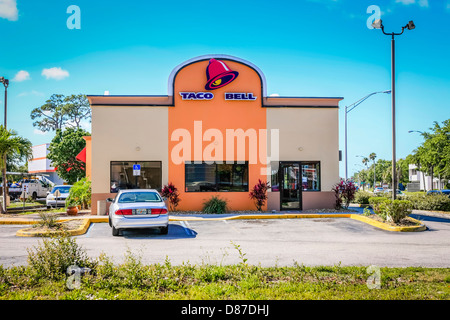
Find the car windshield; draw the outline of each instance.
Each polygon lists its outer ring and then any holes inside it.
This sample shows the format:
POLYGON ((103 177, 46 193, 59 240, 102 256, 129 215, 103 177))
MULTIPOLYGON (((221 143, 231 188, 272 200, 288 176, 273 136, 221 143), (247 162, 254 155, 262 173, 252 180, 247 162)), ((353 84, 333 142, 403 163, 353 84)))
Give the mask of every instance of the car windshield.
POLYGON ((54 187, 52 191, 52 193, 55 193, 58 189, 60 192, 61 193, 69 193, 71 187, 69 186, 61 186, 59 187, 54 187))
POLYGON ((121 194, 118 200, 118 203, 128 203, 147 202, 161 202, 162 200, 160 196, 155 192, 128 192, 121 194))

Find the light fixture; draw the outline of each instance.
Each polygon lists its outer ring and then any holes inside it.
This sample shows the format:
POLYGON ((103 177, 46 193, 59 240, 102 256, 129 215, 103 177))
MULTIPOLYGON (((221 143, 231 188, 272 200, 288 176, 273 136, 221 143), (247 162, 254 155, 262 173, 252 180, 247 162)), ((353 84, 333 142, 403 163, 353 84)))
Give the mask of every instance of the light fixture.
POLYGON ((372 23, 372 27, 376 29, 381 29, 383 27, 382 22, 382 20, 381 19, 377 19, 372 23))
POLYGON ((406 26, 406 27, 408 30, 412 30, 415 29, 415 26, 413 21, 411 20, 406 26))

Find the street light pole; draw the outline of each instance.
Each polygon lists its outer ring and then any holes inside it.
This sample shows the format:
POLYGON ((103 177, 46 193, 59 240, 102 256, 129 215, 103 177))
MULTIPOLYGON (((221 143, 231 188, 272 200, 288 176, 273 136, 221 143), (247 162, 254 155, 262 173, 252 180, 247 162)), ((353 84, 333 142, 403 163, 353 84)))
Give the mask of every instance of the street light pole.
POLYGON ((347 181, 348 177, 348 163, 347 138, 347 130, 348 132, 347 126, 348 118, 347 114, 355 108, 360 104, 373 95, 380 93, 391 93, 390 89, 385 91, 380 91, 371 93, 352 104, 348 106, 345 106, 345 178, 347 181))
POLYGON ((395 200, 396 198, 397 183, 396 170, 396 149, 395 116, 396 113, 395 108, 395 40, 394 36, 403 34, 405 29, 412 30, 416 28, 412 20, 406 26, 402 27, 402 31, 399 33, 386 33, 381 19, 378 19, 373 22, 372 26, 376 29, 381 29, 384 35, 391 35, 391 74, 392 106, 392 188, 393 190, 392 195, 392 199, 395 200))
POLYGON ((5 77, 0 77, 0 83, 4 83, 3 84, 5 88, 4 99, 5 106, 4 107, 4 124, 5 130, 7 127, 7 89, 9 85, 9 80, 4 78, 5 77))
MULTIPOLYGON (((7 158, 6 153, 3 155, 3 159, 4 169, 3 167, 4 172, 1 173, 4 178, 2 182, 2 189, 3 203, 2 201, 3 208, 3 212, 6 213, 7 211, 7 204, 6 197, 8 193, 7 192, 6 168, 6 162, 7 158)), ((4 111, 4 127, 6 131, 7 125, 7 89, 9 85, 9 80, 4 78, 5 77, 0 77, 0 83, 4 83, 3 84, 5 88, 4 104, 5 102, 4 111)))

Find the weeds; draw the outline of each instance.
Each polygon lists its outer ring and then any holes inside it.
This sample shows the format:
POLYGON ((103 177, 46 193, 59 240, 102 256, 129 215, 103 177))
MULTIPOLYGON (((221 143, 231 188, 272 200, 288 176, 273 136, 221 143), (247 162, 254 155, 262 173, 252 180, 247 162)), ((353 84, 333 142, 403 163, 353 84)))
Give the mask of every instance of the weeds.
POLYGON ((38 213, 40 218, 37 225, 39 227, 46 227, 50 229, 62 230, 63 228, 62 224, 57 222, 58 217, 57 215, 47 212, 43 211, 38 213))
POLYGON ((39 247, 29 253, 29 266, 6 268, 0 265, 0 299, 134 299, 183 299, 322 299, 422 299, 450 299, 450 270, 435 268, 380 268, 381 282, 381 289, 371 289, 366 285, 369 275, 366 267, 328 266, 307 266, 294 262, 292 266, 265 267, 249 265, 245 253, 239 244, 232 242, 239 255, 240 263, 234 265, 190 264, 173 265, 168 257, 160 264, 145 265, 140 255, 128 249, 122 264, 114 264, 112 259, 103 253, 95 260, 89 258, 81 247, 76 244, 75 240, 67 237, 43 239, 39 247), (91 268, 92 272, 82 276, 78 287, 72 290, 67 287, 67 267, 71 265, 91 268))
POLYGON ((95 268, 95 262, 90 259, 85 251, 76 243, 75 239, 68 236, 58 236, 58 237, 46 239, 42 237, 42 242, 40 246, 34 248, 34 250, 27 249, 28 253, 28 263, 36 278, 40 278, 56 280, 62 279, 64 277, 68 267, 74 265, 80 267, 95 268))

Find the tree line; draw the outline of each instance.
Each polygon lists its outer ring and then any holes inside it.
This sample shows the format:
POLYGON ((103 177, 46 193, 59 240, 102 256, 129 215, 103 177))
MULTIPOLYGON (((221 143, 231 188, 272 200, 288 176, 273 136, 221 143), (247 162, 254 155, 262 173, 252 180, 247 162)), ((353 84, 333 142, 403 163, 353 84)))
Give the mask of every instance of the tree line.
MULTIPOLYGON (((42 106, 32 109, 30 116, 33 121, 33 126, 44 132, 53 132, 56 134, 50 144, 48 158, 52 161, 52 165, 57 168, 57 172, 59 176, 70 184, 75 182, 85 176, 85 164, 75 157, 82 151, 85 146, 85 142, 82 136, 90 136, 90 133, 82 128, 83 121, 91 121, 91 110, 86 96, 82 94, 66 96, 59 94, 53 94, 42 106)), ((28 172, 27 165, 28 161, 32 159, 32 143, 27 139, 18 135, 16 131, 12 129, 7 129, 2 125, 0 125, 0 164, 2 181, 2 185, 8 185, 7 171, 20 172, 28 172)), ((4 201, 0 207, 0 213, 6 213, 6 204, 4 201)), ((6 188, 2 188, 2 195, 4 199, 7 194, 6 188)))
MULTIPOLYGON (((396 161, 397 179, 399 186, 405 186, 409 181, 409 164, 413 164, 417 166, 417 170, 422 172, 423 178, 427 175, 447 182, 442 186, 450 188, 449 182, 450 178, 450 118, 439 123, 436 120, 428 131, 420 133, 423 138, 421 145, 405 158, 396 161)), ((392 161, 380 159, 375 161, 377 154, 373 153, 367 157, 363 157, 362 162, 366 168, 354 174, 352 180, 362 182, 373 187, 374 177, 377 185, 388 184, 392 189, 392 161)), ((428 191, 433 187, 427 185, 425 187, 428 191)))

